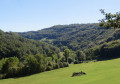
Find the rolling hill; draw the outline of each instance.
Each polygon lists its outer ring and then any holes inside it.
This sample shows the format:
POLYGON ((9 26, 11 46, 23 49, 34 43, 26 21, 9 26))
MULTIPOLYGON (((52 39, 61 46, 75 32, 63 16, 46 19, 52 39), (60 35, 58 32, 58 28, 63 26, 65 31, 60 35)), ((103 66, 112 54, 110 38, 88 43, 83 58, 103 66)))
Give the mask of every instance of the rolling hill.
POLYGON ((47 28, 37 31, 21 32, 17 33, 20 35, 26 38, 37 40, 38 40, 49 43, 50 44, 57 46, 63 50, 64 47, 62 46, 66 46, 71 49, 75 51, 80 49, 82 50, 94 47, 94 46, 102 44, 105 42, 109 42, 110 41, 119 39, 120 34, 116 33, 117 32, 112 29, 108 29, 108 30, 102 27, 98 27, 100 26, 96 23, 92 23, 94 24, 79 24, 63 25, 59 25, 53 26, 49 28, 47 28))

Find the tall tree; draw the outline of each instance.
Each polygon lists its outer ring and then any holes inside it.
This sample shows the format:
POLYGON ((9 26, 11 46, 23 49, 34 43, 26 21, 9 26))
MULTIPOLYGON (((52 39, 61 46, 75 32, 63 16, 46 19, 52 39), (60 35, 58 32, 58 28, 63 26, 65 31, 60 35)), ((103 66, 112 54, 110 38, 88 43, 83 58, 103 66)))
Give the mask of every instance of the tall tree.
POLYGON ((71 54, 71 52, 68 48, 64 50, 65 61, 68 62, 68 58, 71 54))
POLYGON ((45 67, 46 62, 45 64, 45 57, 44 59, 43 54, 36 54, 35 57, 38 63, 37 66, 38 73, 39 72, 45 71, 44 70, 46 66, 45 67))
POLYGON ((3 65, 2 69, 2 73, 6 74, 8 78, 9 77, 13 77, 16 73, 18 67, 19 59, 16 57, 9 57, 9 59, 8 57, 3 65))
POLYGON ((77 51, 76 56, 77 54, 78 61, 85 61, 86 59, 85 53, 82 51, 77 51))
POLYGON ((26 60, 26 64, 25 64, 28 69, 28 73, 33 74, 31 73, 36 73, 37 71, 37 67, 38 63, 36 58, 32 55, 30 55, 26 60))

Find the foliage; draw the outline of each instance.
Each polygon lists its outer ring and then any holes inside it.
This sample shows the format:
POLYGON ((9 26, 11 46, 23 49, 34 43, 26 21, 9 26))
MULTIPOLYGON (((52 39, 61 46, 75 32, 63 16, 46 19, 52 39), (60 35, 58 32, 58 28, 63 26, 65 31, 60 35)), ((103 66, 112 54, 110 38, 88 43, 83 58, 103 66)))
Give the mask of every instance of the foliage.
POLYGON ((82 61, 82 62, 86 60, 86 57, 84 52, 83 51, 79 51, 79 49, 76 54, 77 56, 78 61, 82 61))
POLYGON ((119 28, 120 28, 120 13, 118 12, 115 14, 107 13, 102 9, 100 10, 101 12, 105 17, 104 19, 100 20, 100 24, 99 25, 108 29, 109 28, 113 27, 114 29, 119 28))
POLYGON ((74 64, 78 64, 79 63, 77 59, 76 61, 75 59, 74 64))
POLYGON ((60 52, 59 48, 56 47, 48 44, 46 43, 41 42, 24 38, 20 36, 16 33, 10 32, 6 32, 0 31, 0 78, 18 77, 25 76, 37 73, 46 71, 47 70, 58 69, 59 67, 58 63, 61 58, 59 54, 60 54, 60 52), (49 64, 50 62, 51 64, 51 65, 49 64))
POLYGON ((18 67, 19 61, 20 60, 16 57, 9 57, 11 58, 7 58, 3 64, 1 70, 3 75, 4 73, 5 75, 5 77, 14 77, 16 75, 18 67))
POLYGON ((44 54, 36 54, 35 57, 37 61, 37 68, 38 72, 40 72, 45 71, 47 63, 46 57, 44 56, 42 55, 44 54))
POLYGON ((70 66, 69 65, 68 62, 63 62, 63 66, 66 67, 70 66))
POLYGON ((58 25, 48 28, 37 31, 24 32, 18 33, 20 35, 26 38, 37 40, 39 40, 43 42, 46 42, 53 45, 57 46, 62 50, 60 51, 64 51, 67 48, 72 49, 74 51, 87 49, 97 46, 95 45, 99 45, 103 43, 104 43, 107 38, 111 37, 113 32, 112 29, 108 30, 107 30, 103 27, 101 27, 97 24, 93 23, 95 24, 79 24, 63 25, 58 25), (44 39, 46 40, 41 40, 44 39))
POLYGON ((37 67, 38 63, 37 60, 34 56, 30 55, 26 60, 26 64, 25 64, 28 71, 28 73, 32 74, 33 73, 37 72, 37 69, 38 65, 37 67))
POLYGON ((53 63, 52 62, 48 62, 48 66, 52 67, 51 68, 52 71, 53 68, 53 63))
POLYGON ((0 80, 0 83, 3 84, 17 84, 15 83, 20 84, 48 84, 48 83, 51 84, 119 84, 120 82, 120 77, 119 79, 120 73, 120 59, 113 59, 115 60, 102 61, 86 63, 78 64, 76 65, 72 64, 67 68, 59 69, 43 73, 35 74, 30 76, 19 78, 9 78, 11 79, 0 80), (86 75, 85 75, 78 77, 72 78, 71 76, 73 72, 81 72, 79 71, 83 71, 88 74, 86 75))
POLYGON ((70 57, 68 57, 68 62, 70 65, 73 61, 74 60, 70 57))
POLYGON ((54 63, 53 66, 54 69, 59 69, 60 68, 58 63, 54 63))
POLYGON ((120 40, 116 40, 118 41, 113 41, 106 43, 103 44, 99 46, 92 48, 87 51, 86 50, 87 58, 88 58, 94 60, 95 59, 100 60, 111 59, 120 57, 120 51, 119 53, 120 47, 120 40), (90 57, 91 58, 89 58, 89 57, 90 57))
POLYGON ((71 53, 72 52, 68 49, 65 49, 64 51, 65 61, 68 62, 68 57, 70 57, 71 53))
POLYGON ((0 31, 1 35, 0 36, 0 59, 7 57, 12 57, 14 56, 19 58, 20 60, 24 58, 24 56, 31 55, 29 54, 35 55, 39 53, 46 55, 44 54, 48 55, 46 56, 50 55, 51 52, 53 52, 57 54, 60 52, 58 48, 48 44, 32 40, 27 39, 22 37, 15 33, 9 32, 4 33, 3 31, 0 31))
POLYGON ((62 62, 59 63, 60 68, 63 68, 64 66, 62 62))
POLYGON ((92 48, 91 48, 85 51, 87 61, 88 60, 93 60, 97 59, 95 56, 94 52, 95 48, 96 47, 92 48))
POLYGON ((51 66, 47 66, 46 71, 49 71, 53 69, 51 66))

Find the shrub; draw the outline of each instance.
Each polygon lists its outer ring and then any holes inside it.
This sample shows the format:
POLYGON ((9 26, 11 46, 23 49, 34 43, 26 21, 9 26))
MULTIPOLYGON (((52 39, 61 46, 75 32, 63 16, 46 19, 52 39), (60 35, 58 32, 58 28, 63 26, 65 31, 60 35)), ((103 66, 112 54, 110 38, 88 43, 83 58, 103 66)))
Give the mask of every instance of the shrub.
POLYGON ((62 62, 65 62, 65 57, 63 57, 59 60, 62 62))
POLYGON ((69 65, 68 62, 63 62, 63 66, 66 67, 70 66, 69 65))
POLYGON ((60 68, 58 64, 56 63, 53 64, 53 69, 57 69, 60 68))
POLYGON ((75 59, 74 64, 78 64, 78 61, 76 60, 75 59))
POLYGON ((64 67, 62 62, 59 63, 60 68, 63 68, 64 67))
POLYGON ((48 66, 53 66, 52 62, 48 62, 48 66))
POLYGON ((6 78, 15 77, 17 76, 17 69, 16 68, 13 68, 9 69, 9 70, 6 75, 6 78))
POLYGON ((68 57, 68 61, 70 65, 73 61, 74 60, 70 57, 68 57))
POLYGON ((0 79, 4 79, 6 75, 7 74, 0 74, 0 79))
POLYGON ((86 75, 86 73, 81 71, 82 72, 74 72, 72 75, 72 77, 77 76, 86 75))
POLYGON ((51 66, 47 66, 46 71, 49 71, 53 69, 51 66))

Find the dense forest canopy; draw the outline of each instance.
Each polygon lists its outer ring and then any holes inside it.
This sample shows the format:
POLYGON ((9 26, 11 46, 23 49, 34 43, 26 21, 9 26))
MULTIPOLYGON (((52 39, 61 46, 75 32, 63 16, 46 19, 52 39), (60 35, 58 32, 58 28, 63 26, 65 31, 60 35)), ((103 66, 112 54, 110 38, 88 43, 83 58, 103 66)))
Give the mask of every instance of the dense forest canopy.
POLYGON ((119 48, 119 42, 120 36, 119 29, 113 30, 115 29, 105 29, 105 26, 101 27, 96 23, 92 23, 94 24, 80 24, 62 25, 57 25, 52 27, 37 31, 31 31, 29 32, 17 33, 22 36, 30 39, 34 39, 39 41, 46 42, 50 44, 54 45, 60 48, 62 52, 66 47, 67 47, 72 50, 76 52, 76 57, 78 61, 82 60, 82 59, 81 55, 79 58, 79 52, 84 52, 86 55, 84 59, 89 60, 93 60, 97 59, 98 60, 102 60, 107 59, 114 58, 118 57, 115 53, 119 54, 119 52, 117 52, 119 48), (117 44, 114 44, 118 46, 113 46, 112 49, 111 49, 110 44, 114 45, 113 44, 115 43, 117 44), (113 56, 109 56, 109 52, 111 51, 113 56), (106 50, 106 46, 104 49, 104 45, 107 45, 108 47, 106 51, 105 48, 106 50), (110 50, 115 49, 116 51, 113 52, 110 50), (114 41, 119 40, 116 42, 118 43, 114 42, 114 41), (104 55, 102 55, 105 53, 107 54, 104 55), (105 52, 103 53, 103 51, 105 51, 105 52), (102 45, 103 47, 101 48, 102 45), (81 58, 80 60, 78 59, 81 58), (102 51, 102 54, 101 53, 102 51))
POLYGON ((0 58, 11 57, 15 56, 16 57, 20 58, 27 55, 31 54, 34 55, 38 53, 39 53, 43 54, 44 52, 48 55, 50 55, 51 52, 54 52, 58 54, 60 52, 59 48, 53 46, 46 43, 38 42, 39 41, 30 40, 26 38, 24 38, 20 36, 16 33, 8 32, 4 33, 3 31, 0 31, 0 58))
POLYGON ((106 40, 106 39, 111 40, 118 39, 118 36, 114 37, 114 35, 119 35, 118 33, 116 34, 116 31, 114 31, 111 29, 107 30, 103 27, 100 27, 99 24, 96 23, 92 24, 79 24, 63 25, 59 25, 44 29, 38 31, 22 32, 18 34, 26 38, 38 40, 49 43, 53 45, 58 46, 61 50, 66 46, 71 49, 75 51, 80 49, 82 50, 94 47, 94 46, 99 45, 107 41, 106 40))

